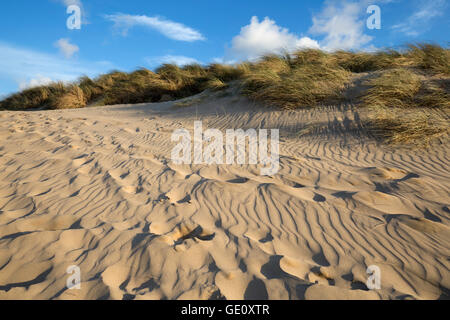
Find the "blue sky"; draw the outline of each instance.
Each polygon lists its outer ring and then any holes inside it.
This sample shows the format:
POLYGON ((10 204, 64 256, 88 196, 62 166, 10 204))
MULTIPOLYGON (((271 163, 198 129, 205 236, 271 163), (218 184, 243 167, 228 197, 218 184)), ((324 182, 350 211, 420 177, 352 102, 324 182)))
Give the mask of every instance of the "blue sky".
POLYGON ((336 0, 254 1, 168 0, 160 1, 138 0, 17 0, 1 2, 0 20, 0 97, 24 88, 58 80, 71 81, 82 75, 94 76, 115 69, 130 71, 141 66, 152 69, 165 62, 184 64, 193 62, 204 63, 219 62, 232 63, 247 59, 254 59, 265 53, 308 47, 330 50, 342 49, 361 50, 372 50, 385 47, 397 47, 408 42, 432 41, 448 47, 449 21, 448 17, 450 4, 448 0, 336 0), (369 16, 366 9, 371 5, 378 5, 381 10, 381 29, 369 30, 365 24, 369 16), (69 30, 66 23, 70 15, 65 12, 70 4, 81 8, 81 29, 69 30))

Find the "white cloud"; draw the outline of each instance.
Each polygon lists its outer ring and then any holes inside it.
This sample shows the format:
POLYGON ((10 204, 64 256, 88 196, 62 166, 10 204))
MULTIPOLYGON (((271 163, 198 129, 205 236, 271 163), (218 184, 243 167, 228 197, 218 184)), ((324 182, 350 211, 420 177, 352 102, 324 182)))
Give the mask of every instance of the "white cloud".
POLYGON ((229 50, 228 55, 230 59, 248 59, 252 60, 266 54, 275 53, 280 53, 284 51, 292 51, 301 48, 319 48, 318 42, 308 37, 299 37, 288 30, 277 25, 276 22, 267 17, 263 21, 259 22, 258 17, 253 16, 250 24, 242 28, 240 34, 233 38, 232 42, 232 46, 229 50))
POLYGON ((77 45, 73 44, 71 44, 69 39, 61 38, 63 39, 59 39, 55 44, 55 45, 66 58, 69 59, 76 53, 79 52, 79 48, 77 45))
POLYGON ((134 15, 122 14, 107 15, 103 16, 108 20, 115 22, 115 27, 122 30, 122 34, 126 35, 129 29, 135 26, 144 26, 155 30, 167 37, 174 40, 190 42, 202 40, 206 40, 200 32, 182 24, 177 22, 175 22, 158 17, 150 17, 143 15, 134 15))
POLYGON ((45 77, 41 75, 37 75, 37 78, 29 79, 30 80, 25 80, 19 83, 19 89, 22 90, 39 86, 43 85, 47 85, 53 82, 51 78, 45 77))
MULTIPOLYGON (((312 17, 313 26, 307 31, 313 38, 304 36, 300 37, 287 29, 279 26, 274 21, 267 17, 261 23, 257 17, 252 17, 250 24, 242 28, 240 34, 233 38, 231 46, 227 51, 224 58, 216 58, 215 61, 222 63, 235 63, 240 60, 253 60, 267 53, 281 53, 285 51, 289 52, 299 48, 316 48, 331 51, 340 49, 345 50, 358 50, 373 51, 377 50, 371 42, 374 38, 366 34, 367 8, 373 4, 373 0, 326 0, 323 9, 312 17)), ((397 0, 378 0, 376 4, 387 4, 397 0)), ((436 1, 446 1, 444 0, 432 0, 436 1)))
POLYGON ((406 19, 406 21, 393 26, 392 29, 403 33, 409 36, 417 36, 423 32, 427 30, 429 22, 434 18, 444 15, 447 4, 445 0, 428 0, 420 3, 420 5, 413 14, 406 19))
POLYGON ((83 75, 91 76, 92 77, 115 68, 112 64, 106 61, 92 62, 69 60, 50 54, 9 45, 9 44, 0 42, 0 78, 3 79, 16 82, 18 85, 33 84, 40 80, 46 80, 50 79, 56 81, 72 81, 83 75))
POLYGON ((371 42, 372 38, 364 33, 366 25, 366 11, 368 3, 367 1, 352 2, 346 1, 327 1, 325 7, 320 13, 313 17, 313 25, 309 31, 312 35, 325 36, 319 43, 326 50, 334 50, 341 49, 345 50, 358 49, 362 49, 371 42))
POLYGON ((232 65, 238 63, 238 60, 232 59, 227 59, 223 57, 216 57, 212 59, 213 64, 214 63, 221 64, 228 64, 232 65))
POLYGON ((191 64, 200 64, 202 63, 193 58, 184 56, 166 55, 165 56, 148 58, 145 59, 148 64, 152 67, 157 66, 159 66, 163 64, 174 64, 179 66, 183 66, 191 64))

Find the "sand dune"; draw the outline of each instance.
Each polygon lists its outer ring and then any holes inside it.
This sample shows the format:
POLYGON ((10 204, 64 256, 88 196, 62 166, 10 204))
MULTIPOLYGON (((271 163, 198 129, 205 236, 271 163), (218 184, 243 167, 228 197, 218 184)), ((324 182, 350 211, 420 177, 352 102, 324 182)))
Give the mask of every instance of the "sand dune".
POLYGON ((178 108, 173 102, 70 110, 0 113, 0 299, 219 299, 428 299, 449 298, 450 278, 450 209, 449 204, 450 168, 448 143, 437 145, 425 151, 380 146, 370 137, 361 123, 364 113, 349 106, 334 106, 292 111, 281 111, 254 105, 243 98, 212 96, 202 99, 196 105, 178 108), (260 176, 258 165, 175 165, 170 160, 172 131, 181 128, 193 129, 194 120, 202 120, 205 127, 223 130, 234 128, 280 128, 280 171, 272 177, 260 176), (80 291, 66 289, 67 266, 80 266, 82 283, 80 291), (381 290, 368 290, 366 268, 375 264, 381 269, 381 290))

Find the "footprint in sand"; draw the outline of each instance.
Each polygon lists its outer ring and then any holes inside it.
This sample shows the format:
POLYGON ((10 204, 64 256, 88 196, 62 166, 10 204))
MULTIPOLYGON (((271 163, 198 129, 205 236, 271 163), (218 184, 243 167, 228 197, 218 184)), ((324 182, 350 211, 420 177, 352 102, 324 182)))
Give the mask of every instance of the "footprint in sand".
POLYGON ((325 202, 326 200, 327 199, 323 196, 319 194, 315 193, 313 199, 314 201, 319 202, 325 202))
POLYGON ((173 239, 174 245, 175 246, 179 245, 190 239, 197 239, 203 241, 209 241, 213 240, 216 234, 203 229, 201 226, 194 227, 186 224, 182 224, 177 227, 175 231, 168 236, 173 239))
POLYGON ((274 238, 271 233, 268 233, 265 237, 259 240, 260 243, 264 243, 271 242, 273 239, 274 241, 274 238))
POLYGON ((344 200, 348 199, 352 199, 353 197, 357 192, 353 192, 342 191, 338 192, 337 192, 331 195, 335 196, 333 197, 339 198, 344 200))
POLYGON ((237 177, 239 178, 229 180, 227 181, 228 183, 239 184, 243 184, 248 182, 250 180, 247 178, 241 177, 237 177))
POLYGON ((190 195, 187 195, 186 197, 176 202, 179 204, 187 203, 190 204, 192 203, 192 200, 190 195))

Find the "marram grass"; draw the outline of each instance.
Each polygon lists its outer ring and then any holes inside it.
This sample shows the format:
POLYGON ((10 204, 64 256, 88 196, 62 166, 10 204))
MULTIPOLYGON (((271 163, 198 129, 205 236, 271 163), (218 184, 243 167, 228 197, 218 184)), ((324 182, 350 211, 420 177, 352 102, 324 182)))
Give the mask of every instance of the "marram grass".
POLYGON ((207 66, 195 64, 180 67, 168 64, 161 66, 153 72, 144 68, 129 73, 116 71, 93 78, 83 77, 73 83, 56 83, 27 89, 11 95, 0 102, 0 110, 58 109, 79 108, 90 106, 155 102, 177 100, 193 96, 207 90, 218 91, 228 88, 231 82, 238 83, 242 94, 264 105, 275 106, 286 109, 291 109, 346 102, 345 93, 356 73, 369 73, 370 79, 364 84, 368 89, 361 94, 359 106, 370 108, 370 129, 391 143, 426 144, 437 138, 448 135, 450 102, 449 96, 450 50, 433 44, 410 44, 404 51, 386 50, 375 52, 359 52, 341 51, 330 53, 318 50, 303 50, 290 54, 265 56, 254 62, 247 62, 237 65, 214 64, 207 66), (441 116, 436 115, 439 110, 441 116))

